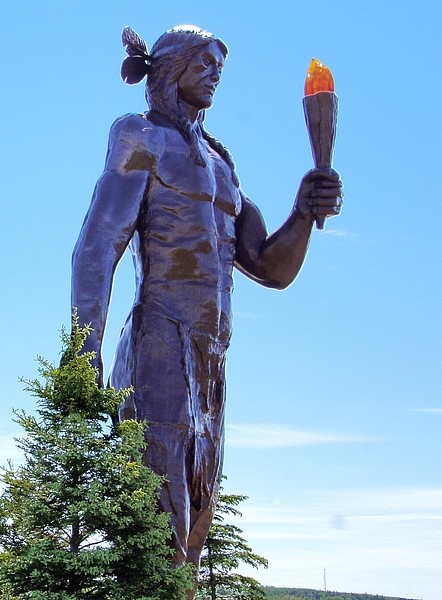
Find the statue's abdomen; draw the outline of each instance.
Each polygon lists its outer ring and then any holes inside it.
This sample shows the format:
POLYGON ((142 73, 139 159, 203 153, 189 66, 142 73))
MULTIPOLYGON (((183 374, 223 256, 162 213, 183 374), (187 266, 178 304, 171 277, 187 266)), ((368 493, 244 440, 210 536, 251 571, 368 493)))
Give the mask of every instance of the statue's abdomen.
POLYGON ((150 189, 149 199, 139 225, 137 256, 139 278, 137 302, 143 304, 146 310, 153 310, 189 325, 193 328, 223 341, 228 341, 231 327, 230 298, 233 286, 234 228, 233 216, 227 215, 217 215, 218 210, 210 197, 190 197, 158 185, 156 189, 150 189))

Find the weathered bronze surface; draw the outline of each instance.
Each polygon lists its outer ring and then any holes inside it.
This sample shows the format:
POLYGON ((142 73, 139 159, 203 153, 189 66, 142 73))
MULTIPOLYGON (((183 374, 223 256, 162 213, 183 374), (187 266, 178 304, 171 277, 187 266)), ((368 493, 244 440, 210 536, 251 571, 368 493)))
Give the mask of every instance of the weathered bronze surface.
POLYGON ((225 356, 232 329, 231 300, 233 267, 261 285, 282 290, 296 278, 305 258, 314 220, 318 215, 333 216, 340 212, 342 191, 339 176, 333 169, 315 169, 304 175, 292 210, 283 226, 269 236, 261 213, 240 189, 232 159, 226 149, 204 129, 204 111, 211 106, 228 51, 223 42, 203 29, 181 26, 164 33, 149 53, 143 41, 127 28, 122 36, 128 55, 122 67, 123 79, 136 84, 147 74, 146 96, 150 110, 142 114, 128 114, 116 120, 111 129, 105 168, 97 184, 73 256, 72 306, 78 308, 80 322, 91 323, 94 330, 85 349, 95 350, 102 384, 101 348, 115 269, 128 245, 133 255, 136 274, 136 297, 119 342, 108 382, 117 388, 133 385, 134 393, 120 410, 120 418, 148 419, 146 463, 169 479, 161 494, 161 508, 171 513, 175 534, 176 563, 188 561, 198 565, 201 551, 212 518, 222 467, 225 388, 225 356))

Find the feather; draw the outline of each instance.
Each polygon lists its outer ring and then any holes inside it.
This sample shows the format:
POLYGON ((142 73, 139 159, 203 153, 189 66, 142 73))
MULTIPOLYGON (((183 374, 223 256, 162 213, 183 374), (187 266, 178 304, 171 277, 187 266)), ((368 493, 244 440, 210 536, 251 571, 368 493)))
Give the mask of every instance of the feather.
POLYGON ((129 56, 124 59, 121 68, 121 76, 124 82, 128 84, 135 84, 140 82, 146 75, 148 70, 148 66, 146 65, 145 58, 138 56, 129 56))
POLYGON ((142 56, 148 58, 148 49, 144 41, 133 29, 127 26, 123 29, 122 36, 122 42, 129 56, 142 56))

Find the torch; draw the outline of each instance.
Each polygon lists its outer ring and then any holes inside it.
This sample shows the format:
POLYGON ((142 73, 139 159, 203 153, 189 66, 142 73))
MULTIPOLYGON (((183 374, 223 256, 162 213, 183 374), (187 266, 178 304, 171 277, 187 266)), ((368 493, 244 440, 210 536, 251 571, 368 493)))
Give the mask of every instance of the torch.
MULTIPOLYGON (((321 169, 331 169, 332 158, 335 139, 338 107, 338 100, 334 92, 334 83, 332 75, 329 69, 317 59, 313 58, 306 76, 303 103, 304 113, 315 167, 321 169)), ((317 216, 315 220, 317 229, 323 230, 326 216, 317 216)))

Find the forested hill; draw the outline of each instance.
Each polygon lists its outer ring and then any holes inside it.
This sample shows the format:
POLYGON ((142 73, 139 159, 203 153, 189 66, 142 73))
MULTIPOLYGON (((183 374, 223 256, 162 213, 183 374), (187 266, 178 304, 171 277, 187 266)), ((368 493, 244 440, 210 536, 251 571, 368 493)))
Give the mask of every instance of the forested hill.
POLYGON ((271 600, 414 600, 404 598, 367 594, 348 593, 316 590, 300 588, 291 588, 263 587, 268 599, 271 600))

